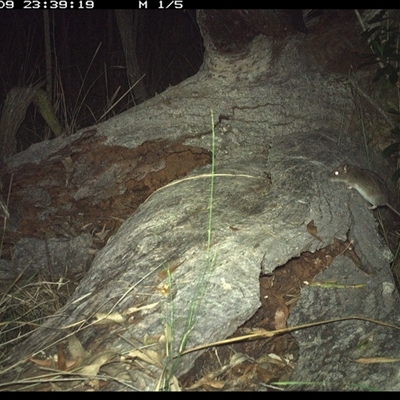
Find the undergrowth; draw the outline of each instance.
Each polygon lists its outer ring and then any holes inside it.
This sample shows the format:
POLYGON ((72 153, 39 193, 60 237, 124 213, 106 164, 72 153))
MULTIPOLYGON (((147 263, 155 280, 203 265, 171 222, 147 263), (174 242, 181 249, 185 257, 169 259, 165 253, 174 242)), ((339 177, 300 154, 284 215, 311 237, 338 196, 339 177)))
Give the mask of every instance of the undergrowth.
POLYGON ((0 313, 0 364, 3 362, 12 348, 20 343, 65 304, 75 290, 77 283, 66 278, 57 282, 52 282, 35 275, 28 279, 21 273, 13 282, 1 282, 0 313))

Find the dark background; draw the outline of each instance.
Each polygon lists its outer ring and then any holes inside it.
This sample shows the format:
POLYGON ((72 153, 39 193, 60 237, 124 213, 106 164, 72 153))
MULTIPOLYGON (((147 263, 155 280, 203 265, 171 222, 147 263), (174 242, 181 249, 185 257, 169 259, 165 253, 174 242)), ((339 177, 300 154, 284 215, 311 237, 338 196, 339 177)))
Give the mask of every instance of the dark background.
MULTIPOLYGON (((52 77, 53 87, 51 103, 62 126, 68 126, 67 135, 79 129, 105 120, 136 105, 130 93, 116 103, 129 88, 125 59, 114 10, 49 10, 52 54, 52 77), (113 108, 101 120, 99 119, 109 108, 113 108)), ((203 60, 202 38, 196 20, 196 10, 132 10, 137 13, 137 47, 136 52, 141 74, 149 97, 162 92, 171 85, 175 85, 197 72, 203 60)), ((42 10, 4 10, 0 10, 0 107, 12 87, 35 85, 45 80, 46 73, 44 31, 44 16, 42 10)), ((26 117, 17 135, 17 151, 21 151, 33 143, 52 137, 52 133, 32 103, 28 108, 26 117)))

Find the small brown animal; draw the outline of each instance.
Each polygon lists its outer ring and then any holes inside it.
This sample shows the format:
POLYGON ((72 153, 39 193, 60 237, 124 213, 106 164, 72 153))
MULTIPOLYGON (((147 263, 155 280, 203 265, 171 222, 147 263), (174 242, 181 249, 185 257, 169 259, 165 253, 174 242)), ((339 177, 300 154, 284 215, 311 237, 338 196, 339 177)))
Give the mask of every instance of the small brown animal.
POLYGON ((336 182, 344 182, 349 189, 353 188, 357 190, 365 200, 367 200, 372 206, 368 209, 374 209, 381 206, 387 206, 400 217, 400 213, 388 203, 388 190, 386 184, 377 174, 370 170, 364 169, 345 163, 334 170, 329 176, 330 180, 336 182))

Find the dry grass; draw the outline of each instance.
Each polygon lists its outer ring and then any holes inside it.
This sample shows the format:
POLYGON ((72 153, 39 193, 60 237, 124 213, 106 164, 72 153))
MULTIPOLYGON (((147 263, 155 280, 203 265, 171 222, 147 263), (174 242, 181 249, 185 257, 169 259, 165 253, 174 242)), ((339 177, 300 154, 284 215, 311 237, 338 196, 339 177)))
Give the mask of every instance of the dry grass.
POLYGON ((75 289, 79 282, 65 278, 61 279, 57 282, 53 282, 43 279, 38 275, 28 278, 23 275, 18 277, 15 281, 10 283, 0 282, 1 291, 0 306, 0 364, 5 360, 12 347, 23 341, 29 334, 40 326, 45 320, 51 316, 65 304, 75 289))

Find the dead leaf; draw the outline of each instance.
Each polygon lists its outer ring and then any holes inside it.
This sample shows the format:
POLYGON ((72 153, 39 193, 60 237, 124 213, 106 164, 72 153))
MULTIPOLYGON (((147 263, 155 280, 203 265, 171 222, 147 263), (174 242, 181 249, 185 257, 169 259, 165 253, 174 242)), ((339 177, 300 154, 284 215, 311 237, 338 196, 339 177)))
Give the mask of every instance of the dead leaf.
POLYGON ((311 220, 307 225, 307 229, 308 233, 309 233, 318 240, 321 241, 322 241, 320 237, 317 234, 317 229, 314 223, 314 220, 311 220))
POLYGON ((157 302, 145 306, 139 307, 132 307, 126 310, 121 314, 126 315, 130 315, 137 312, 141 311, 148 310, 152 309, 159 305, 159 302, 157 302))
POLYGON ((143 342, 145 346, 154 345, 152 344, 159 343, 160 341, 160 339, 165 335, 157 335, 151 336, 146 334, 143 339, 143 342))
POLYGON ((134 350, 127 354, 128 357, 134 358, 138 358, 147 363, 151 365, 160 366, 162 366, 163 358, 160 354, 155 351, 151 350, 134 350))
POLYGON ((59 370, 64 371, 66 370, 66 363, 65 356, 62 347, 61 343, 60 345, 59 343, 58 350, 57 366, 59 370))
POLYGON ((257 376, 262 382, 267 383, 271 382, 274 377, 274 376, 273 372, 266 369, 260 366, 257 366, 255 370, 255 372, 257 376))
POLYGON ((95 325, 107 325, 116 323, 121 324, 125 322, 125 318, 118 312, 107 314, 109 313, 97 313, 95 316, 96 320, 92 323, 95 325))
POLYGON ((101 355, 97 358, 89 365, 86 366, 79 370, 79 374, 89 376, 91 377, 95 377, 98 373, 101 367, 102 366, 107 363, 110 358, 115 354, 111 352, 108 352, 101 355))
POLYGON ((85 359, 89 357, 90 353, 85 350, 78 339, 77 339, 75 335, 72 335, 68 340, 68 350, 71 356, 71 358, 76 359, 80 358, 81 359, 85 359))
POLYGON ((280 363, 284 364, 281 357, 278 355, 274 353, 269 353, 268 356, 268 358, 272 360, 277 361, 280 363))
POLYGON ((51 359, 38 359, 30 357, 29 360, 34 363, 40 366, 49 368, 50 367, 53 365, 53 360, 51 359))
POLYGON ((234 367, 235 366, 243 363, 247 361, 252 361, 248 355, 238 352, 234 354, 233 355, 230 359, 229 364, 230 367, 234 367))
POLYGON ((225 387, 225 382, 220 380, 210 380, 209 378, 205 377, 203 377, 188 388, 189 389, 196 389, 203 386, 207 386, 211 387, 215 389, 223 389, 224 385, 225 387))

